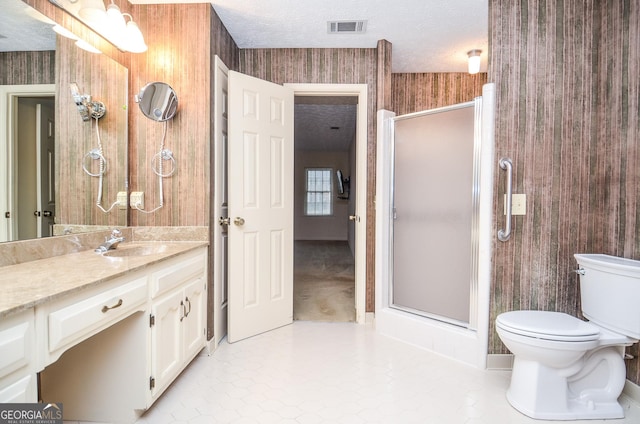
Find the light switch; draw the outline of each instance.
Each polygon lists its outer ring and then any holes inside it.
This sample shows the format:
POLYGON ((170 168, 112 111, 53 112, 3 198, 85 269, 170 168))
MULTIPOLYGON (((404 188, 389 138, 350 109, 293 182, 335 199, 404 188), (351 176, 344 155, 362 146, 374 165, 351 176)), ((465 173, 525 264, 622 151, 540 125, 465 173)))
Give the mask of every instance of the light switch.
POLYGON ((130 198, 130 202, 131 208, 145 209, 144 208, 144 193, 142 192, 131 192, 130 198))
MULTIPOLYGON (((512 194, 512 215, 526 215, 526 194, 512 194)), ((504 195, 504 214, 506 214, 506 195, 504 195)))

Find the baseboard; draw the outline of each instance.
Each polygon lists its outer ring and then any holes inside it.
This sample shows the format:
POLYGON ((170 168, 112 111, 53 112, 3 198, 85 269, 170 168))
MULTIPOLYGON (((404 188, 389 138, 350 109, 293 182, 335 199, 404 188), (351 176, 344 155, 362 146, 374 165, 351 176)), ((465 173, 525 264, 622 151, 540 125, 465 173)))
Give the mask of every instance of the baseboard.
POLYGON ((627 397, 631 400, 640 405, 640 386, 632 382, 627 379, 623 390, 623 395, 627 397))
POLYGON ((511 370, 513 366, 513 354, 488 354, 487 357, 487 361, 486 368, 492 370, 511 370))
POLYGON ((373 312, 366 312, 365 315, 365 319, 364 323, 367 324, 375 324, 375 313, 373 312))

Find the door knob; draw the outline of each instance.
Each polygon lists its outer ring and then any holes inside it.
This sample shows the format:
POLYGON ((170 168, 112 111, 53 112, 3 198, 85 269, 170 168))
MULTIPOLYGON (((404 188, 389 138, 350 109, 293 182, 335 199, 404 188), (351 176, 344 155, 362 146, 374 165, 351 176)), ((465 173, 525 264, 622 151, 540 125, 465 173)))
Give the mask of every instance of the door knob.
POLYGON ((245 221, 244 219, 240 217, 236 217, 234 220, 234 224, 238 226, 240 226, 244 225, 245 221))
POLYGON ((223 218, 225 217, 219 217, 219 225, 226 225, 226 226, 230 225, 230 219, 229 217, 223 218))
POLYGON ((359 222, 360 219, 359 218, 357 215, 349 215, 349 220, 352 221, 359 222))

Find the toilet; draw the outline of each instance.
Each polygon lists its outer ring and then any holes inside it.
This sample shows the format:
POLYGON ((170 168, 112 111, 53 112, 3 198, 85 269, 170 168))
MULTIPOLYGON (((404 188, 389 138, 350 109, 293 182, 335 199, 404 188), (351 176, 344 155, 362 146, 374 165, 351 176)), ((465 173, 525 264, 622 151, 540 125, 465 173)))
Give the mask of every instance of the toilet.
POLYGON ((531 418, 549 420, 613 419, 624 417, 623 409, 617 400, 623 389, 626 379, 624 348, 639 341, 640 333, 640 261, 599 254, 574 254, 578 265, 583 315, 589 322, 560 312, 538 311, 512 311, 500 314, 496 319, 496 330, 501 340, 514 356, 514 360, 510 386, 507 392, 507 399, 514 408, 531 418))

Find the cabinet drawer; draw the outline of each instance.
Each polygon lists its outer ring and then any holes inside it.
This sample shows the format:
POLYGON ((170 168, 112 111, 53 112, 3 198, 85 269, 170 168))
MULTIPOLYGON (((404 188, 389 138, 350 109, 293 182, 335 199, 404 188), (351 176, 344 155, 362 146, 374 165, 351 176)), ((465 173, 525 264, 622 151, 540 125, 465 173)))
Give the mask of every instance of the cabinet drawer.
POLYGON ((206 268, 206 249, 201 249, 194 253, 189 254, 175 259, 172 264, 163 266, 161 270, 157 271, 152 274, 151 285, 151 297, 154 298, 184 283, 196 278, 203 278, 206 268))
POLYGON ((124 318, 132 311, 147 300, 148 293, 147 288, 147 277, 143 276, 131 281, 74 303, 50 313, 48 317, 49 351, 52 351, 78 343, 86 338, 124 318))
POLYGON ((34 313, 33 308, 25 312, 7 317, 0 322, 0 379, 23 367, 33 363, 34 345, 35 340, 34 313))

